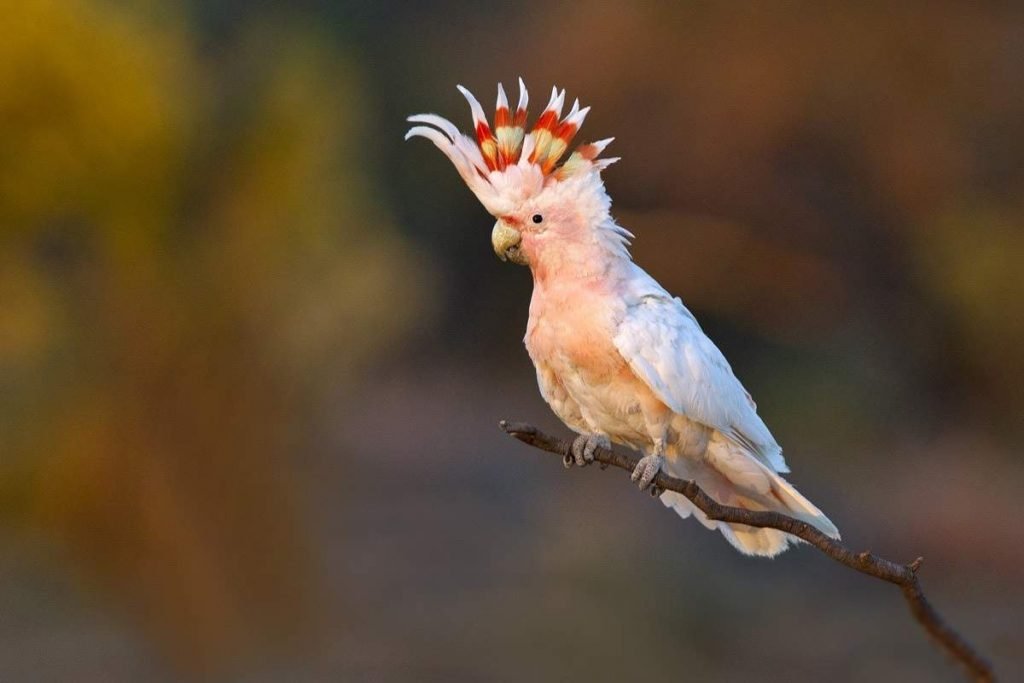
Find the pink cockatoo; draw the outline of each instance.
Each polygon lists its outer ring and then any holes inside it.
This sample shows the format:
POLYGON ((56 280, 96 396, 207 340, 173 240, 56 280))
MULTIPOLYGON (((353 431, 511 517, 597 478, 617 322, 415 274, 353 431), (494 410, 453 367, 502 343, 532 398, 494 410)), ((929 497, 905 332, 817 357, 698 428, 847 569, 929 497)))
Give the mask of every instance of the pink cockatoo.
MULTIPOLYGON (((696 482, 719 503, 748 509, 777 511, 801 519, 836 539, 839 531, 821 511, 778 474, 788 471, 781 449, 756 411, 756 406, 715 344, 707 337, 689 310, 630 259, 628 240, 634 236, 614 221, 600 172, 618 159, 598 157, 612 139, 579 146, 563 163, 559 162, 590 109, 575 102, 566 117, 561 117, 566 92, 556 89, 531 131, 526 131, 528 93, 520 78, 520 98, 514 114, 499 83, 493 130, 475 96, 459 85, 471 108, 476 139, 463 135, 451 121, 433 114, 412 115, 406 139, 419 135, 432 141, 449 159, 488 212, 496 218, 491 241, 498 258, 530 267, 534 285, 524 343, 536 369, 541 394, 560 419, 578 434, 572 449, 577 466, 592 462, 594 448, 615 442, 645 453, 631 477, 645 490, 660 470, 696 482)), ((781 531, 710 521, 683 496, 666 490, 660 499, 684 518, 694 515, 706 528, 719 530, 742 554, 775 556, 797 540, 781 531)))

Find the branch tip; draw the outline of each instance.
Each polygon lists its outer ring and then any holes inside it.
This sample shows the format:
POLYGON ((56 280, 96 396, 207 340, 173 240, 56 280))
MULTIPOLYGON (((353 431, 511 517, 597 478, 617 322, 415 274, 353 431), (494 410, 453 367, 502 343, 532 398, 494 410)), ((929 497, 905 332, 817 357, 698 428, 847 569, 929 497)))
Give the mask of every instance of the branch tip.
MULTIPOLYGON (((875 578, 900 586, 915 619, 935 640, 943 650, 964 667, 973 681, 995 681, 995 674, 987 660, 978 652, 950 625, 946 623, 925 597, 917 577, 924 558, 919 557, 909 564, 903 565, 874 555, 868 550, 856 554, 838 541, 827 536, 811 525, 778 512, 755 511, 723 505, 708 496, 696 482, 677 478, 662 472, 656 477, 657 486, 651 489, 652 495, 669 489, 686 497, 711 520, 762 528, 777 529, 800 538, 837 562, 875 578)), ((500 420, 499 425, 503 431, 526 444, 561 456, 566 468, 572 464, 571 443, 545 434, 530 424, 500 420)), ((612 465, 631 472, 640 459, 632 454, 617 453, 601 448, 594 453, 601 470, 612 465)))

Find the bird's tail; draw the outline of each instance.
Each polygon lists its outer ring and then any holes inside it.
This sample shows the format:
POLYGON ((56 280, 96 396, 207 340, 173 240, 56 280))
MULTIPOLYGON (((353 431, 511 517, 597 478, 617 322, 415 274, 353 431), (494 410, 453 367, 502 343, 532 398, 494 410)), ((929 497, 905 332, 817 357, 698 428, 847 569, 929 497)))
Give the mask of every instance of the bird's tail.
MULTIPOLYGON (((664 465, 667 472, 681 478, 692 479, 710 496, 721 504, 757 511, 776 511, 806 522, 832 538, 839 538, 839 532, 832 522, 814 505, 785 480, 741 447, 716 434, 711 440, 705 459, 699 462, 683 457, 672 457, 671 452, 664 465)), ((796 543, 800 539, 775 529, 759 528, 710 520, 685 497, 675 492, 667 491, 660 496, 663 503, 684 518, 692 515, 708 529, 718 529, 735 548, 744 554, 771 557, 783 552, 791 543, 796 543)))

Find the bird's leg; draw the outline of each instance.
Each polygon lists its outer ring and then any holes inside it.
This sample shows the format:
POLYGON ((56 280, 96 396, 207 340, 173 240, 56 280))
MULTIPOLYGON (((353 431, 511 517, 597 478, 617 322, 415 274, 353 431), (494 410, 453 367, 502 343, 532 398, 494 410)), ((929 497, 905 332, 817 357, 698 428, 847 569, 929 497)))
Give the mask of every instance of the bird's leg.
POLYGON ((576 437, 571 446, 571 451, 572 457, 565 457, 565 464, 567 468, 574 464, 580 467, 588 465, 595 460, 594 452, 598 447, 607 449, 611 447, 610 440, 606 435, 600 434, 583 434, 576 437))
POLYGON ((665 445, 664 439, 659 438, 655 440, 653 452, 641 458, 631 475, 631 480, 637 482, 640 489, 645 490, 650 486, 661 470, 665 461, 664 455, 665 445))

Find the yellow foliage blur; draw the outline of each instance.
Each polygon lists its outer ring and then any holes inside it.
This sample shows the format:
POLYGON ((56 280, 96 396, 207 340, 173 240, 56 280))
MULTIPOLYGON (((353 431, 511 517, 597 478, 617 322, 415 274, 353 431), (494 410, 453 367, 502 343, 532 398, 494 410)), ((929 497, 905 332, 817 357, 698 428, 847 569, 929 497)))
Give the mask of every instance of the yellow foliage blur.
POLYGON ((186 666, 209 669, 258 644, 287 644, 315 626, 319 584, 295 492, 293 462, 316 419, 315 400, 326 392, 343 392, 368 361, 414 321, 431 297, 422 285, 426 271, 390 225, 355 150, 361 144, 364 91, 354 67, 307 26, 252 24, 218 60, 199 54, 183 22, 166 9, 159 15, 93 0, 6 2, 0 46, 0 413, 0 514, 70 552, 81 575, 142 622, 168 654, 186 666))

